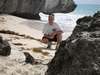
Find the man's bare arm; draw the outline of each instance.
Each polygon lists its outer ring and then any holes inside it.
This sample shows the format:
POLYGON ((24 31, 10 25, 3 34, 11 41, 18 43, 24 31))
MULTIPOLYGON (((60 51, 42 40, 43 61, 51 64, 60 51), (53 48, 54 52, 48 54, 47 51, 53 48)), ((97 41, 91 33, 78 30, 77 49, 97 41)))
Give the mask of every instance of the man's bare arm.
POLYGON ((56 31, 50 35, 44 34, 44 36, 48 38, 53 39, 56 34, 62 34, 64 32, 61 30, 57 31, 56 31))
POLYGON ((44 34, 45 37, 52 39, 54 38, 54 35, 53 34, 51 35, 44 34))
POLYGON ((62 34, 64 32, 61 30, 57 31, 55 31, 55 34, 62 34))

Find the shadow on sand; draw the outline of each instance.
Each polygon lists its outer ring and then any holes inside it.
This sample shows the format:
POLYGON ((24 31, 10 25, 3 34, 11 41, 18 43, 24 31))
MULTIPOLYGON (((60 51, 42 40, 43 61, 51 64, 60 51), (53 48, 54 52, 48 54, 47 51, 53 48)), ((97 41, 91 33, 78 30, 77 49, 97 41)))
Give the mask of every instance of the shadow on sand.
POLYGON ((56 50, 52 48, 41 47, 37 47, 45 50, 56 50))

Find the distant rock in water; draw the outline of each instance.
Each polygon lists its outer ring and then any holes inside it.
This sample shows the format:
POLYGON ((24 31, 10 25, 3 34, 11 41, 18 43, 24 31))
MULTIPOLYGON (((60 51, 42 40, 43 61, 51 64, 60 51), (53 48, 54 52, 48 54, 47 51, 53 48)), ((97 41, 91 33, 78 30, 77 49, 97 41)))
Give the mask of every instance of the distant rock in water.
POLYGON ((0 55, 7 56, 11 54, 11 48, 8 42, 9 41, 3 40, 3 39, 1 35, 0 36, 0 55))
POLYGON ((76 5, 73 0, 0 0, 0 13, 4 13, 11 14, 25 18, 32 19, 40 19, 39 13, 41 12, 46 14, 55 13, 66 13, 74 11, 74 10, 76 7, 76 5))
POLYGON ((55 54, 54 58, 49 62, 47 71, 46 71, 45 75, 100 75, 100 11, 99 11, 92 16, 94 17, 90 16, 86 16, 77 20, 77 24, 70 37, 65 40, 64 40, 60 43, 60 47, 59 48, 55 54))

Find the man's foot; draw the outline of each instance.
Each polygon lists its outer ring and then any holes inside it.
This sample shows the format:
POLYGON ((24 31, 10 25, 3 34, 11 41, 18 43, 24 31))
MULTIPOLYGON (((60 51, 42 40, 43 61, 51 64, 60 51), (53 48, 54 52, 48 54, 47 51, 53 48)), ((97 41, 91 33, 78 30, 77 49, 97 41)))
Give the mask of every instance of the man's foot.
POLYGON ((49 42, 47 48, 51 48, 52 42, 49 42))
POLYGON ((59 44, 58 46, 57 44, 55 50, 57 50, 59 48, 59 44))

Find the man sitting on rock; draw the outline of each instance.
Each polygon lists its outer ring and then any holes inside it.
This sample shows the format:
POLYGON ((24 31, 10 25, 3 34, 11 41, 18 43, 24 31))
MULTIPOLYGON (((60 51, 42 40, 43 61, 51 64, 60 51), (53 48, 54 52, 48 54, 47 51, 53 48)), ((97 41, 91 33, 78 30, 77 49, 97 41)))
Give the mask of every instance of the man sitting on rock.
POLYGON ((44 35, 42 39, 44 43, 48 43, 48 44, 47 48, 51 48, 52 42, 53 41, 57 42, 56 49, 55 47, 56 51, 59 47, 59 45, 62 39, 62 35, 63 31, 61 27, 62 26, 60 26, 56 23, 54 21, 54 15, 52 14, 51 13, 48 17, 48 23, 45 24, 42 32, 43 32, 44 35))

